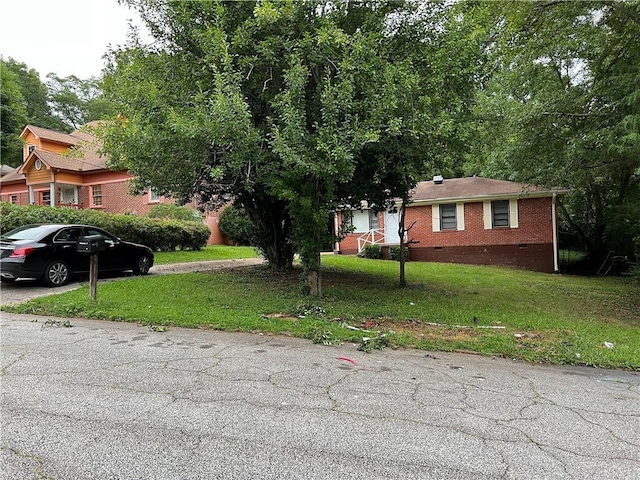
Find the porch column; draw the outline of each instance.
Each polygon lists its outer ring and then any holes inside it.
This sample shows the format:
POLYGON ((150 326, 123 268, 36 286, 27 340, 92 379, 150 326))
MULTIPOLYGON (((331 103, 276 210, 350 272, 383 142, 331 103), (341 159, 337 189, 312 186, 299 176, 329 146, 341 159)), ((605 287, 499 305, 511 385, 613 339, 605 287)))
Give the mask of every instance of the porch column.
POLYGON ((28 187, 29 199, 29 204, 32 205, 35 203, 35 194, 34 190, 33 185, 29 185, 28 187))
POLYGON ((51 182, 50 185, 50 205, 51 207, 55 207, 56 205, 56 201, 55 197, 56 193, 56 186, 55 182, 51 182))
POLYGON ((79 191, 78 186, 74 186, 74 203, 77 207, 79 203, 79 191))

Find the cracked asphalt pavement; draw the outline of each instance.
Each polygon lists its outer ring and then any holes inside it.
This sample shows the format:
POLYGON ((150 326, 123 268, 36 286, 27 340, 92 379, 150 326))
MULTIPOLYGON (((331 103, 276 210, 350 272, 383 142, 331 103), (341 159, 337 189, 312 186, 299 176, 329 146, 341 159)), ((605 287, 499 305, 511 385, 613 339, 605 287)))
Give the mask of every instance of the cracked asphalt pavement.
POLYGON ((3 313, 0 321, 1 363, 1 478, 12 479, 555 479, 640 479, 640 374, 626 371, 534 365, 479 356, 410 350, 358 352, 353 344, 326 347, 295 338, 174 328, 159 332, 140 325, 69 318, 70 328, 60 319, 3 313))

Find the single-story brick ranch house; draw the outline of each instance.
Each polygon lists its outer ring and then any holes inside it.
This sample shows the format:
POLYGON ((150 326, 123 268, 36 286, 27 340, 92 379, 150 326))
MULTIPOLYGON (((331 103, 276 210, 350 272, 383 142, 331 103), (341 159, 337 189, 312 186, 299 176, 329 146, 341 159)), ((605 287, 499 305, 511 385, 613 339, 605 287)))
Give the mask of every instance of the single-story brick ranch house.
MULTIPOLYGON (((558 233, 556 205, 557 199, 569 191, 559 188, 546 188, 515 182, 476 177, 443 179, 439 176, 432 181, 419 182, 412 194, 412 200, 406 211, 405 226, 414 225, 407 235, 410 243, 409 260, 492 265, 503 265, 544 272, 558 272, 558 233)), ((350 222, 354 230, 335 246, 338 251, 345 254, 358 253, 367 243, 376 243, 384 246, 399 245, 398 222, 398 203, 393 210, 378 213, 364 205, 362 209, 350 210, 348 215, 338 211, 337 222, 350 222)))
MULTIPOLYGON (((112 213, 129 213, 146 216, 154 205, 173 201, 170 199, 155 195, 153 191, 148 191, 142 195, 134 196, 129 193, 129 183, 134 176, 125 171, 114 171, 107 167, 107 158, 98 154, 100 146, 96 138, 90 133, 90 129, 80 129, 68 134, 27 124, 20 136, 24 143, 22 165, 0 178, 0 200, 16 204, 25 205, 32 204, 97 209, 112 213)), ((218 212, 213 212, 205 218, 205 222, 212 231, 207 244, 219 244, 226 242, 218 226, 218 212)))

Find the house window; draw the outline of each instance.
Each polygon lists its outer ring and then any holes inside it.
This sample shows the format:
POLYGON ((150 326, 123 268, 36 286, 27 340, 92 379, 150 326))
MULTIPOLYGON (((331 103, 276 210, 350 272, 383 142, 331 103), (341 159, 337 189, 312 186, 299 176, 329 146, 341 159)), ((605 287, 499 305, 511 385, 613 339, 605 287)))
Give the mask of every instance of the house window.
POLYGON ((514 198, 507 200, 496 200, 492 201, 486 200, 483 203, 483 220, 485 229, 504 228, 519 228, 518 199, 514 198))
POLYGON ((149 202, 152 203, 156 203, 160 201, 160 198, 154 190, 155 189, 150 189, 149 192, 149 202))
POLYGON ((11 195, 10 198, 10 203, 15 204, 19 203, 18 202, 18 196, 16 195, 11 195))
POLYGON ((36 145, 34 145, 30 144, 29 146, 28 144, 28 154, 30 154, 36 149, 36 145))
POLYGON ((456 208, 456 204, 440 204, 440 230, 457 230, 456 208))
POLYGON ((497 200, 491 202, 492 220, 492 228, 501 227, 510 227, 509 216, 509 200, 497 200))
POLYGON ((369 224, 370 230, 377 230, 379 229, 379 225, 378 214, 373 210, 369 210, 369 224))
POLYGON ((41 204, 46 205, 46 204, 50 204, 51 200, 51 194, 49 190, 47 190, 41 192, 41 204))
POLYGON ((365 211, 353 210, 351 213, 351 225, 354 229, 354 233, 361 233, 366 232, 370 230, 370 221, 369 212, 365 211))
POLYGON ((91 205, 94 207, 98 207, 103 205, 102 189, 101 185, 95 185, 91 187, 91 205))

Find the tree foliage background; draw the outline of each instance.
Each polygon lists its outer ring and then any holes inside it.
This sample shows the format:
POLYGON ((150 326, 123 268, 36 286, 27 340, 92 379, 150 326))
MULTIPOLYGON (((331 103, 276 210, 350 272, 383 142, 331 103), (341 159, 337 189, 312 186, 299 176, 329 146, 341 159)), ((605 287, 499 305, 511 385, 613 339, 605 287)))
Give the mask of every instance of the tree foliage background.
POLYGON ((640 251, 640 3, 636 0, 622 1, 497 2, 475 4, 474 14, 487 19, 488 31, 493 32, 490 47, 493 75, 478 95, 476 149, 467 163, 467 171, 493 177, 570 188, 571 192, 561 204, 565 232, 570 234, 574 245, 585 249, 594 262, 602 261, 609 251, 634 256, 634 237, 640 251))
POLYGON ((69 133, 90 121, 104 119, 113 114, 112 106, 103 97, 99 79, 93 78, 83 80, 73 76, 66 78, 50 74, 46 83, 42 82, 38 71, 15 59, 0 59, 1 86, 2 130, 0 159, 3 165, 18 166, 22 160, 22 143, 18 137, 27 124, 69 133))

